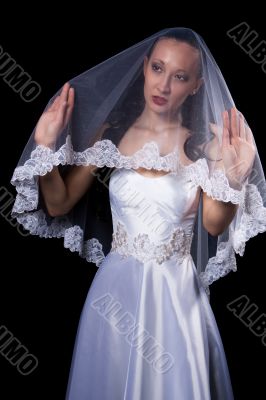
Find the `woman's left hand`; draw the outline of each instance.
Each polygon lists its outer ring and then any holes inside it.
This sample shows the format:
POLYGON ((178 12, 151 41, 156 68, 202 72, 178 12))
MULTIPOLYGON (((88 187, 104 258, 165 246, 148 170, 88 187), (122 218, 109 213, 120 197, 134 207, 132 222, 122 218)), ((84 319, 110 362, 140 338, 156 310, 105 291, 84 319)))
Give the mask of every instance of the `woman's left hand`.
POLYGON ((230 120, 228 111, 223 111, 223 124, 222 149, 221 147, 224 170, 225 168, 225 173, 229 181, 230 186, 238 190, 240 190, 246 178, 249 174, 252 168, 254 162, 256 151, 255 146, 253 142, 252 133, 249 127, 245 123, 243 115, 234 107, 231 110, 231 116, 230 120))

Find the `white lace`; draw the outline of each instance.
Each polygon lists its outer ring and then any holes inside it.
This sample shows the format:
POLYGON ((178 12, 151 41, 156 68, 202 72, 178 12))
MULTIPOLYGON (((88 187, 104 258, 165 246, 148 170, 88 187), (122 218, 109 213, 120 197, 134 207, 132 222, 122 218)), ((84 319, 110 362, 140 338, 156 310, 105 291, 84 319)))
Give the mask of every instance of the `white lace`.
POLYGON ((217 247, 217 252, 215 257, 211 257, 208 261, 206 268, 204 272, 200 273, 200 278, 203 285, 206 288, 213 283, 213 282, 226 275, 231 271, 237 271, 236 261, 233 249, 229 241, 227 242, 221 242, 217 247))
POLYGON ((181 226, 174 229, 171 235, 171 237, 168 243, 161 243, 159 244, 151 242, 149 236, 146 234, 140 234, 134 237, 133 237, 127 233, 125 225, 120 221, 118 221, 116 227, 112 236, 113 240, 112 242, 111 251, 116 251, 124 258, 132 255, 141 262, 146 262, 154 259, 156 263, 161 264, 175 255, 181 261, 188 255, 190 255, 190 248, 193 236, 193 233, 188 236, 181 226))
MULTIPOLYGON (((230 201, 237 204, 243 202, 244 190, 244 185, 241 191, 236 190, 230 187, 227 177, 222 170, 218 169, 214 170, 211 177, 207 162, 205 158, 198 159, 197 161, 188 165, 182 165, 178 157, 178 151, 176 147, 171 153, 164 156, 160 156, 158 142, 152 141, 145 143, 143 147, 131 156, 126 156, 121 153, 111 140, 107 139, 96 142, 93 146, 82 152, 74 152, 72 147, 70 135, 68 136, 65 143, 57 152, 53 152, 50 148, 39 145, 31 154, 31 158, 26 161, 24 165, 16 168, 11 181, 15 185, 19 182, 20 192, 23 196, 23 186, 20 182, 25 182, 25 186, 32 184, 36 176, 43 175, 52 170, 53 166, 64 165, 82 165, 84 166, 92 164, 101 167, 105 166, 110 167, 133 169, 140 167, 159 170, 182 173, 186 179, 190 179, 196 186, 201 186, 204 191, 212 198, 226 202, 230 201)), ((29 204, 25 205, 30 211, 32 202, 29 204)))
POLYGON ((256 186, 251 184, 244 184, 241 191, 231 188, 227 178, 223 171, 218 169, 213 171, 211 177, 206 159, 202 158, 189 165, 183 165, 179 162, 177 149, 164 156, 160 156, 158 144, 154 141, 148 142, 139 150, 131 156, 125 156, 121 154, 116 146, 108 139, 96 142, 93 146, 82 152, 74 152, 71 143, 70 137, 67 137, 66 143, 56 152, 44 146, 37 146, 23 166, 17 167, 14 172, 11 182, 16 186, 17 194, 12 213, 24 227, 34 234, 44 237, 65 237, 64 245, 72 251, 78 251, 80 255, 99 266, 105 258, 101 245, 97 239, 93 238, 87 241, 83 242, 83 234, 80 227, 71 225, 67 218, 56 217, 48 226, 45 214, 41 211, 36 211, 38 204, 38 176, 43 175, 52 170, 53 166, 64 165, 87 165, 91 164, 101 167, 131 168, 135 169, 139 167, 176 172, 183 175, 185 179, 190 180, 195 186, 199 186, 210 196, 214 199, 239 204, 241 218, 236 230, 232 230, 230 242, 221 242, 217 248, 217 253, 215 257, 210 258, 205 271, 200 275, 205 286, 236 268, 234 252, 244 255, 245 242, 258 233, 266 231, 266 209, 263 205, 262 198, 256 186))
POLYGON ((95 263, 98 268, 106 258, 103 252, 101 243, 95 238, 84 241, 83 238, 83 230, 77 225, 71 226, 67 217, 55 217, 50 225, 47 224, 45 213, 41 210, 28 214, 17 215, 17 219, 20 224, 33 235, 37 235, 46 238, 58 237, 56 238, 64 237, 64 247, 69 249, 72 252, 78 252, 80 256, 84 258, 89 262, 95 263))
POLYGON ((95 263, 97 267, 100 267, 105 258, 102 248, 102 246, 98 240, 94 238, 84 241, 83 240, 83 232, 80 227, 76 225, 68 229, 65 234, 64 243, 64 247, 69 248, 73 252, 78 251, 81 257, 86 258, 87 261, 95 263))
POLYGON ((242 205, 243 207, 243 212, 241 216, 240 222, 237 229, 232 233, 232 237, 233 245, 235 252, 243 256, 245 248, 245 243, 251 238, 258 234, 266 231, 266 209, 263 205, 262 197, 261 196, 256 185, 252 184, 248 184, 246 188, 244 201, 242 205))

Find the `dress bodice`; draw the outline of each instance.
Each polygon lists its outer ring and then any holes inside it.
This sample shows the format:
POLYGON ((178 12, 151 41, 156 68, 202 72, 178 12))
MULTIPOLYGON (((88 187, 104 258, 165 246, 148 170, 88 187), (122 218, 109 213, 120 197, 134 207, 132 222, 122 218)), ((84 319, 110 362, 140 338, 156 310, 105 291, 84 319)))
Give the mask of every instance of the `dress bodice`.
POLYGON ((132 169, 121 168, 115 170, 111 176, 109 184, 109 192, 114 232, 113 235, 113 243, 112 247, 125 253, 142 250, 140 259, 144 260, 150 258, 155 251, 160 255, 159 260, 164 261, 178 246, 182 253, 188 253, 191 243, 194 223, 197 212, 199 202, 200 188, 190 180, 175 172, 171 172, 155 178, 145 176, 132 169), (129 245, 129 238, 133 239, 128 249, 124 248, 129 245))

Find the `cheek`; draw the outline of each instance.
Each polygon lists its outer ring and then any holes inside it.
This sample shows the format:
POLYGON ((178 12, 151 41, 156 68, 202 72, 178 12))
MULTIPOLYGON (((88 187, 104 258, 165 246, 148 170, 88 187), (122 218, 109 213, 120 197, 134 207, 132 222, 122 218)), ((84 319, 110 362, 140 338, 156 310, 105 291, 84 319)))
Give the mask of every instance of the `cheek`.
POLYGON ((174 89, 174 97, 177 99, 181 99, 185 98, 190 94, 192 90, 188 85, 180 84, 174 89))
POLYGON ((147 73, 146 75, 144 85, 144 95, 146 96, 152 92, 155 85, 154 79, 150 76, 147 73))
POLYGON ((144 86, 148 88, 152 86, 153 86, 155 78, 154 80, 154 78, 151 74, 147 73, 145 79, 145 81, 144 86))
POLYGON ((146 97, 149 91, 148 85, 146 81, 145 81, 143 90, 144 94, 145 98, 146 97))
POLYGON ((180 88, 179 86, 179 90, 175 89, 174 95, 172 97, 172 105, 176 106, 180 106, 186 99, 188 95, 189 95, 191 91, 188 90, 188 88, 180 88))

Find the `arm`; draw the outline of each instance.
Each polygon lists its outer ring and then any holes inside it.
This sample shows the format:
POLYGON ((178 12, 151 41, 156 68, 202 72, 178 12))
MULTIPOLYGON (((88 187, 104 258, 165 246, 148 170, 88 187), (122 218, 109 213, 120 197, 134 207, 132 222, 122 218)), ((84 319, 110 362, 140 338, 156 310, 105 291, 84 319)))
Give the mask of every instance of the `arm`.
POLYGON ((212 236, 216 236, 221 234, 229 225, 232 221, 236 213, 238 208, 238 204, 234 204, 230 202, 226 202, 215 200, 213 199, 204 192, 203 193, 203 226, 212 236))
MULTIPOLYGON (((63 215, 69 212, 73 207, 77 203, 90 187, 92 184, 98 167, 94 165, 87 166, 72 166, 72 168, 63 181, 61 176, 57 167, 54 167, 52 171, 43 176, 41 176, 39 181, 44 200, 48 212, 52 217, 63 215)), ((100 140, 105 130, 110 125, 106 124, 98 131, 95 140, 96 141, 100 140)))
MULTIPOLYGON (((206 230, 213 236, 217 236, 221 234, 229 225, 232 221, 237 211, 239 205, 229 202, 225 202, 213 199, 204 192, 203 193, 203 225, 206 230)), ((218 142, 217 138, 214 138, 205 149, 206 152, 209 158, 209 168, 211 167, 212 159, 218 159, 215 164, 216 168, 223 169, 223 162, 220 158, 222 154, 216 154, 218 142)), ((238 190, 238 187, 232 184, 229 179, 230 186, 238 190)))
MULTIPOLYGON (((39 182, 41 190, 48 213, 52 216, 59 216, 68 213, 71 209, 81 198, 92 184, 94 177, 94 173, 99 168, 93 165, 87 166, 73 166, 65 179, 62 178, 57 167, 54 167, 52 171, 43 176, 40 176, 39 182)), ((72 113, 74 105, 74 89, 70 87, 68 81, 63 87, 61 94, 57 96, 49 108, 42 115, 38 122, 35 133, 35 141, 37 145, 43 145, 52 148, 56 140, 68 122, 72 113)), ((99 130, 96 135, 95 141, 99 141, 109 124, 104 124, 99 130)))
POLYGON ((89 188, 93 182, 94 178, 94 173, 99 168, 95 166, 92 165, 88 166, 74 166, 63 181, 63 179, 60 174, 57 167, 54 167, 52 171, 43 176, 41 176, 39 181, 44 200, 48 212, 52 217, 63 215, 69 212, 75 204, 76 204, 89 188))
MULTIPOLYGON (((221 157, 221 161, 217 161, 215 166, 224 170, 231 187, 237 190, 240 190, 253 165, 255 154, 255 147, 253 142, 252 133, 249 127, 245 124, 243 115, 238 112, 236 108, 231 108, 231 120, 226 110, 223 114, 222 145, 220 149, 220 154, 217 154, 218 144, 217 134, 220 128, 211 123, 211 128, 216 136, 209 145, 207 151, 211 159, 218 159, 217 155, 221 157)), ((214 200, 205 193, 203 193, 203 224, 210 234, 215 236, 221 234, 229 225, 232 221, 238 209, 238 205, 230 202, 225 202, 214 200)))

